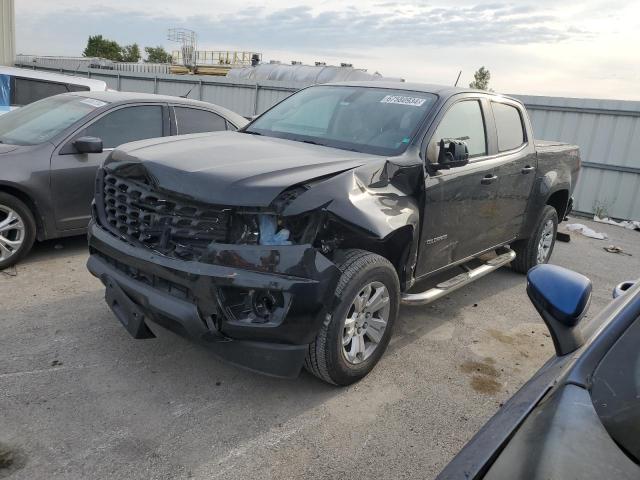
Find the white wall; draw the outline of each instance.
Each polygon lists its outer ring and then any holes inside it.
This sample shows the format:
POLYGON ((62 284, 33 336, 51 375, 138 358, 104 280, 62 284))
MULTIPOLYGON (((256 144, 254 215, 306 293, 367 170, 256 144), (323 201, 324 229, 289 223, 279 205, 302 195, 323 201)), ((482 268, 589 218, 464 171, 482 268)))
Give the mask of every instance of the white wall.
POLYGON ((0 0, 0 65, 4 65, 8 66, 13 65, 15 54, 15 13, 14 0, 0 0))

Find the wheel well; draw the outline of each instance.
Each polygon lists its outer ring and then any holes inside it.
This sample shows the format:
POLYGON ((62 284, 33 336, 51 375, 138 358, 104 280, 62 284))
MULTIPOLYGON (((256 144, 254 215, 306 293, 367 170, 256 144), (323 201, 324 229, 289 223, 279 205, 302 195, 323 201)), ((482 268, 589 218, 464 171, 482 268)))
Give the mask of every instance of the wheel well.
POLYGON ((413 227, 409 225, 404 226, 393 232, 383 239, 378 239, 360 234, 348 230, 333 223, 333 228, 340 229, 342 233, 338 248, 343 249, 353 248, 364 250, 380 255, 390 261, 394 267, 402 286, 407 279, 405 269, 407 260, 413 240, 413 227))
POLYGON ((557 213, 559 222, 563 220, 565 216, 569 200, 569 194, 568 190, 560 190, 553 193, 549 198, 546 203, 548 205, 554 207, 557 213))
POLYGON ((11 195, 17 198, 23 202, 29 209, 34 217, 36 223, 37 231, 36 236, 38 240, 42 240, 45 235, 45 230, 40 216, 37 208, 35 204, 29 195, 18 189, 10 186, 4 185, 0 185, 0 191, 11 195))

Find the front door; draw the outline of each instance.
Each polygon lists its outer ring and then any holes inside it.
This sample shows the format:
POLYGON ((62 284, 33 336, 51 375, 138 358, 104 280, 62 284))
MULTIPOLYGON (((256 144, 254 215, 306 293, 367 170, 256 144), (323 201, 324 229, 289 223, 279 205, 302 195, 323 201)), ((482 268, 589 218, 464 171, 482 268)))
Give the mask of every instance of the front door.
POLYGON ((453 104, 447 110, 427 145, 427 160, 430 164, 425 182, 425 205, 422 223, 421 241, 416 272, 419 277, 494 246, 496 234, 495 230, 500 220, 498 205, 498 178, 495 172, 496 161, 488 156, 487 132, 483 102, 477 99, 464 99, 453 104), (447 138, 463 140, 469 149, 470 161, 467 165, 446 170, 435 170, 433 167, 437 159, 438 140, 447 138))
POLYGON ((74 230, 86 228, 91 215, 90 207, 94 194, 94 183, 97 170, 111 151, 123 143, 162 136, 165 131, 165 118, 166 106, 146 104, 120 107, 110 110, 75 133, 56 149, 51 159, 51 188, 58 230, 74 230), (102 139, 104 152, 95 154, 79 154, 72 146, 73 140, 83 136, 90 136, 102 139))

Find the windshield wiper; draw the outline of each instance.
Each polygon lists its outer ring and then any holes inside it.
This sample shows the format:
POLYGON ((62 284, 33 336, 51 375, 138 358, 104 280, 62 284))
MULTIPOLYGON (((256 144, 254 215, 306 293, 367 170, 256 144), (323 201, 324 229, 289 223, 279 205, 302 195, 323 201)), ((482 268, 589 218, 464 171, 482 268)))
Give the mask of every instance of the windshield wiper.
POLYGON ((264 134, 254 131, 245 130, 241 132, 244 133, 254 135, 262 136, 264 134))

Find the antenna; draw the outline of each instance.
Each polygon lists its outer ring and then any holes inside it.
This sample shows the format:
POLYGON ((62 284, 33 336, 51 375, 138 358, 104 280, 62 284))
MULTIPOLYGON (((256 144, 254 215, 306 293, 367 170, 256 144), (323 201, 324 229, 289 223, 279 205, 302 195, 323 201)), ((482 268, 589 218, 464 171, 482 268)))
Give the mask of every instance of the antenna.
POLYGON ((462 73, 462 70, 460 70, 455 83, 454 86, 455 87, 457 87, 457 85, 459 81, 460 77, 462 73))
POLYGON ((176 42, 181 44, 181 50, 182 62, 185 67, 190 68, 196 64, 196 51, 197 35, 195 31, 184 28, 170 28, 168 31, 168 40, 176 42))
POLYGON ((194 84, 185 94, 180 96, 180 98, 186 98, 184 99, 188 98, 189 95, 195 86, 194 84))

